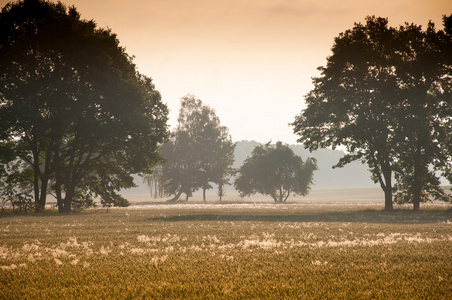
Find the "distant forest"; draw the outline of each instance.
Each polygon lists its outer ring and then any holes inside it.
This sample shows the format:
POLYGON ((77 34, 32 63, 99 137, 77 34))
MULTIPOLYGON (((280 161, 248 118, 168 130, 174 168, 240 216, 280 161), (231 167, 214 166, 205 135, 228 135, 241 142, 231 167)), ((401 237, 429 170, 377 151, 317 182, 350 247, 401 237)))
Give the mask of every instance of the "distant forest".
MULTIPOLYGON (((317 159, 318 170, 314 172, 314 183, 312 187, 313 190, 330 189, 362 188, 375 187, 380 187, 374 183, 370 178, 370 173, 367 169, 367 165, 359 162, 354 162, 342 168, 333 169, 332 166, 335 165, 344 154, 344 152, 339 150, 323 149, 311 152, 305 149, 301 143, 296 145, 289 145, 295 154, 301 157, 305 162, 308 157, 313 157, 317 159)), ((239 168, 247 157, 250 156, 253 149, 261 143, 254 141, 240 141, 236 143, 235 154, 235 160, 232 168, 239 168)), ((143 183, 141 178, 136 175, 135 180, 139 187, 121 191, 124 194, 144 194, 149 193, 147 186, 143 183)), ((226 193, 234 192, 234 188, 231 184, 226 187, 226 193)), ((207 191, 210 193, 216 193, 216 188, 207 191)))

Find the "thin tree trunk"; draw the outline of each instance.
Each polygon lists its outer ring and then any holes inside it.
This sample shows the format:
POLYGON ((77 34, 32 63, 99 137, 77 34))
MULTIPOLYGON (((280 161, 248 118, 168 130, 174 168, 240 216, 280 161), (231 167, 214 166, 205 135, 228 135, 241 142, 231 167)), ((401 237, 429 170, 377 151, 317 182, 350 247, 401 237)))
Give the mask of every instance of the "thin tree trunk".
MULTIPOLYGON (((207 189, 203 188, 203 202, 206 202, 206 190, 207 189)), ((188 202, 188 199, 187 200, 188 202)))
POLYGON ((284 202, 286 202, 290 194, 290 190, 291 189, 287 190, 287 194, 284 200, 284 202))
POLYGON ((387 156, 386 159, 380 155, 378 156, 378 160, 375 156, 375 152, 371 149, 372 154, 371 159, 374 165, 374 172, 377 177, 379 183, 385 195, 385 211, 392 211, 393 209, 392 183, 392 169, 387 156))
POLYGON ((57 173, 57 177, 55 185, 55 190, 57 201, 57 205, 59 213, 60 212, 63 210, 63 202, 62 198, 61 187, 60 180, 58 179, 58 175, 57 173))
POLYGON ((387 165, 382 165, 382 171, 384 179, 384 184, 380 186, 382 186, 385 196, 385 210, 388 211, 392 211, 393 209, 393 205, 392 184, 392 175, 391 168, 388 163, 387 165))
POLYGON ((385 210, 388 211, 392 211, 393 209, 393 200, 392 189, 390 187, 386 187, 384 190, 385 198, 385 210))
POLYGON ((276 204, 277 202, 278 204, 278 200, 275 193, 272 193, 271 196, 276 204))
POLYGON ((46 175, 44 174, 41 178, 41 184, 40 199, 40 203, 42 206, 42 210, 46 209, 45 208, 47 192, 48 180, 46 175))
POLYGON ((61 204, 63 204, 61 210, 58 212, 61 213, 66 214, 71 213, 71 206, 74 194, 75 188, 76 187, 68 187, 66 190, 65 197, 61 204))
POLYGON ((178 200, 182 194, 182 190, 179 190, 177 194, 171 199, 167 200, 167 202, 174 202, 178 201, 178 200))
POLYGON ((220 203, 222 201, 223 193, 224 193, 223 189, 223 185, 224 184, 220 183, 218 185, 218 191, 219 199, 220 203))
POLYGON ((412 194, 413 200, 412 198, 413 204, 413 210, 415 211, 419 211, 420 209, 421 195, 421 191, 420 184, 416 181, 414 181, 415 186, 413 187, 412 188, 412 194))
POLYGON ((282 203, 283 201, 283 191, 282 186, 280 186, 279 191, 279 202, 282 203))
POLYGON ((34 192, 35 206, 35 210, 38 212, 43 210, 44 208, 42 205, 40 197, 39 184, 39 172, 40 172, 39 168, 39 164, 36 159, 33 163, 34 172, 33 183, 34 192))
POLYGON ((422 159, 419 148, 418 148, 416 152, 416 162, 414 168, 414 176, 411 188, 412 192, 413 210, 415 211, 419 211, 420 209, 422 187, 424 183, 423 181, 424 175, 427 171, 422 165, 421 163, 422 159))

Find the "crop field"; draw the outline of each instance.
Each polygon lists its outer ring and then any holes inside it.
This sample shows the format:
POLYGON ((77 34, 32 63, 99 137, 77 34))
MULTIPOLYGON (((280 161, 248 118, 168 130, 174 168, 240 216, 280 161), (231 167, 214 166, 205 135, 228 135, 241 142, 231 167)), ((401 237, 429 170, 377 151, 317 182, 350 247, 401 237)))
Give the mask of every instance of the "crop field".
POLYGON ((419 213, 398 206, 394 212, 382 212, 382 204, 369 201, 321 201, 317 199, 277 205, 269 202, 220 203, 142 204, 120 209, 108 209, 100 208, 63 216, 50 212, 39 214, 0 214, 0 299, 264 299, 452 299, 452 211, 449 204, 436 204, 424 205, 419 213))

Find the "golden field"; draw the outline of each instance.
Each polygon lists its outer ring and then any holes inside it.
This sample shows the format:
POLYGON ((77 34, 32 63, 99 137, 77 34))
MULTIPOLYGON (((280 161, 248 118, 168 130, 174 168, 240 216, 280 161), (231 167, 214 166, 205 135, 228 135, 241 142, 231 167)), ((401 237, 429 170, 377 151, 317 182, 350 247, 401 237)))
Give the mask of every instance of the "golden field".
MULTIPOLYGON (((452 211, 449 204, 436 203, 422 206, 420 212, 409 211, 406 206, 396 208, 394 212, 382 212, 382 204, 367 198, 335 201, 318 194, 283 205, 255 198, 218 203, 190 203, 168 204, 144 200, 124 209, 99 208, 64 216, 51 212, 40 214, 0 214, 0 299, 338 299, 450 299, 452 294, 452 211)), ((341 191, 333 191, 331 196, 342 197, 341 191)))

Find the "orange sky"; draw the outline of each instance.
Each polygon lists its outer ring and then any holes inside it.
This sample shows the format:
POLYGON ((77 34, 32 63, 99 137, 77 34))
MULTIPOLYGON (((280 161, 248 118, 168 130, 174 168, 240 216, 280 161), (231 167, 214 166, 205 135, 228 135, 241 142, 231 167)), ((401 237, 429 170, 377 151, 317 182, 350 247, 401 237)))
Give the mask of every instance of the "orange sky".
MULTIPOLYGON (((405 22, 411 22, 425 26, 432 19, 440 28, 442 14, 452 14, 452 1, 448 0, 298 0, 120 0, 63 0, 68 5, 74 4, 84 19, 94 19, 100 27, 110 27, 118 36, 122 46, 126 47, 127 53, 136 57, 134 61, 141 72, 153 78, 156 86, 170 109, 170 125, 175 126, 181 97, 191 93, 216 110, 223 125, 229 127, 233 140, 252 139, 262 142, 281 140, 288 143, 295 143, 296 137, 288 125, 303 108, 303 97, 312 87, 310 78, 317 75, 316 67, 324 64, 333 43, 333 38, 343 31, 352 27, 354 22, 363 22, 366 15, 388 17, 391 25, 396 26, 405 22)), ((0 0, 1 7, 8 1, 0 0)))

